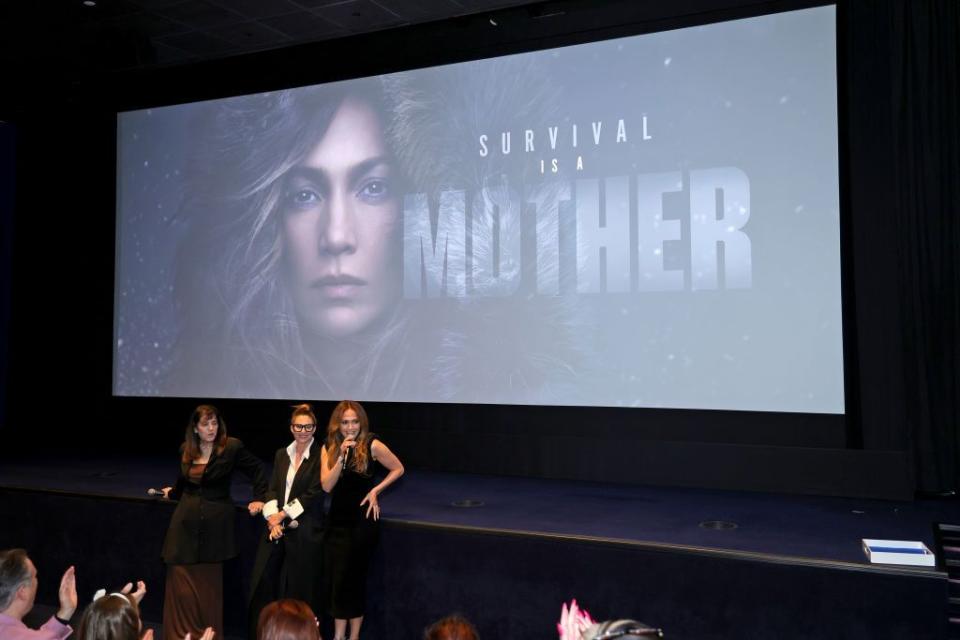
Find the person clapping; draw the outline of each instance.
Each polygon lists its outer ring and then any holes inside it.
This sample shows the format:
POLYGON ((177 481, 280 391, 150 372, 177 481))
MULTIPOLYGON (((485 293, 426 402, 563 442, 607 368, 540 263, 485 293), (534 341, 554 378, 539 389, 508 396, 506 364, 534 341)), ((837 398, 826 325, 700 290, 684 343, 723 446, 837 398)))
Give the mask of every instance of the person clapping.
POLYGON ((33 608, 39 582, 36 568, 24 549, 0 550, 0 637, 4 640, 64 640, 73 632, 69 623, 77 607, 77 594, 74 566, 69 567, 62 576, 59 591, 59 608, 56 614, 36 630, 29 629, 23 622, 23 618, 33 608))
MULTIPOLYGON (((119 591, 107 594, 102 588, 94 596, 94 600, 84 612, 78 625, 76 640, 153 640, 153 632, 150 628, 144 632, 139 607, 146 593, 146 584, 142 581, 138 581, 136 591, 130 582, 119 591)), ((198 640, 213 640, 215 636, 213 629, 208 627, 198 640)), ((192 640, 188 632, 183 640, 192 640)))

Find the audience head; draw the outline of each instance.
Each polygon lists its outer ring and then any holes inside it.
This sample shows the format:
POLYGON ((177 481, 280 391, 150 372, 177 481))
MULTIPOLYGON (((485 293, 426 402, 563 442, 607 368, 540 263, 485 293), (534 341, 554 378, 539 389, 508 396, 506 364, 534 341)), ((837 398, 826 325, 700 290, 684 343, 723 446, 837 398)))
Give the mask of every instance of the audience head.
POLYGON ((458 614, 454 614, 441 619, 430 625, 425 631, 424 636, 424 640, 479 640, 479 636, 475 627, 465 618, 458 614))
POLYGON ((99 598, 89 605, 85 611, 78 625, 76 640, 138 640, 141 629, 141 621, 138 607, 134 599, 119 593, 113 593, 99 598))
POLYGON ((283 599, 268 604, 260 613, 257 628, 257 640, 320 640, 318 621, 314 613, 307 604, 299 600, 283 599))
POLYGON ((623 619, 593 624, 582 633, 582 640, 646 640, 664 637, 662 630, 634 620, 623 619))
POLYGON ((36 568, 23 549, 0 550, 0 611, 15 618, 20 619, 32 609, 37 589, 36 568))

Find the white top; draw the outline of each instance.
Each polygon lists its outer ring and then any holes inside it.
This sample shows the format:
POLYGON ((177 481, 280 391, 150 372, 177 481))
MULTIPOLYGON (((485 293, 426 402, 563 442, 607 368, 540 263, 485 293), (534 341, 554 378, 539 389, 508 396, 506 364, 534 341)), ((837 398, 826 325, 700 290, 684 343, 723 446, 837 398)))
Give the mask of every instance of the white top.
MULTIPOLYGON (((290 460, 286 477, 285 485, 283 510, 292 521, 304 513, 304 509, 298 500, 289 501, 290 493, 295 476, 298 469, 295 465, 296 449, 296 440, 285 449, 288 455, 290 460)), ((267 502, 264 506, 262 512, 265 519, 279 512, 278 501, 274 499, 267 502)), ((306 445, 301 462, 301 466, 310 456, 310 451, 314 440, 312 437, 306 445)))

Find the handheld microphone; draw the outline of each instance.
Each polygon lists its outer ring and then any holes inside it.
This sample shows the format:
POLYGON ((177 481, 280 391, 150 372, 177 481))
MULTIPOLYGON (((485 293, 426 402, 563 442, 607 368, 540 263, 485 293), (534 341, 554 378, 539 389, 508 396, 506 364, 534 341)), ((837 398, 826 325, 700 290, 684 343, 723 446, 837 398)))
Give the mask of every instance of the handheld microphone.
MULTIPOLYGON (((354 447, 349 447, 343 457, 343 468, 345 469, 348 467, 351 455, 353 451, 354 447)), ((355 437, 347 438, 347 440, 351 441, 355 441, 356 439, 355 437)))
POLYGON ((164 495, 162 490, 159 490, 151 487, 147 489, 146 493, 150 496, 160 496, 162 497, 164 495))

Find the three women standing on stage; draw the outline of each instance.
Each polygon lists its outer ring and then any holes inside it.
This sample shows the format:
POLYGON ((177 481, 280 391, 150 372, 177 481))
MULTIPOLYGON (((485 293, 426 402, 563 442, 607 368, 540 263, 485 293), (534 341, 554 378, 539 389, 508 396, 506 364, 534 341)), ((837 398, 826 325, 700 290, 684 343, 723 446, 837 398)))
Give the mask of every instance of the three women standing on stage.
POLYGON ((181 448, 180 470, 175 486, 163 488, 164 498, 179 498, 164 541, 162 556, 168 567, 163 612, 164 639, 182 639, 188 632, 196 639, 210 626, 219 637, 223 637, 223 591, 222 562, 238 554, 235 538, 235 514, 230 492, 233 474, 236 469, 251 479, 255 500, 248 505, 251 514, 259 512, 267 489, 260 460, 245 448, 241 441, 227 436, 226 425, 217 408, 203 404, 195 409, 187 425, 184 442, 181 448))
POLYGON ((309 404, 295 406, 289 427, 294 442, 276 452, 274 469, 269 488, 264 480, 260 461, 236 439, 227 437, 225 423, 216 408, 205 404, 196 408, 189 422, 181 450, 180 473, 175 486, 163 488, 164 497, 180 499, 164 541, 162 557, 168 566, 163 619, 165 638, 198 637, 208 626, 223 634, 222 562, 237 555, 230 485, 234 469, 250 478, 256 499, 247 506, 252 515, 262 510, 269 530, 260 543, 252 577, 251 618, 254 622, 265 604, 279 598, 297 598, 334 617, 335 640, 350 640, 358 639, 365 610, 367 569, 379 535, 379 495, 405 471, 397 456, 370 430, 366 412, 358 402, 341 401, 332 412, 323 446, 315 438, 317 421, 309 404), (332 494, 325 533, 323 517, 323 490, 332 494), (380 467, 387 471, 378 483, 380 467))
POLYGON ((317 421, 310 404, 301 404, 294 407, 289 427, 293 440, 289 445, 276 451, 273 470, 263 510, 269 532, 261 538, 251 578, 250 629, 255 630, 260 612, 268 603, 281 599, 292 599, 304 601, 315 611, 320 611, 319 592, 320 585, 324 495, 320 480, 321 442, 315 437, 317 421))
POLYGON ((328 423, 326 443, 321 452, 320 477, 323 489, 332 495, 323 547, 323 569, 326 612, 335 619, 335 640, 345 640, 348 623, 351 640, 358 639, 365 611, 367 568, 378 538, 380 510, 378 496, 404 473, 404 468, 397 456, 370 430, 366 412, 360 404, 352 401, 341 401, 334 410, 328 423), (377 466, 382 466, 388 473, 377 483, 377 466))

